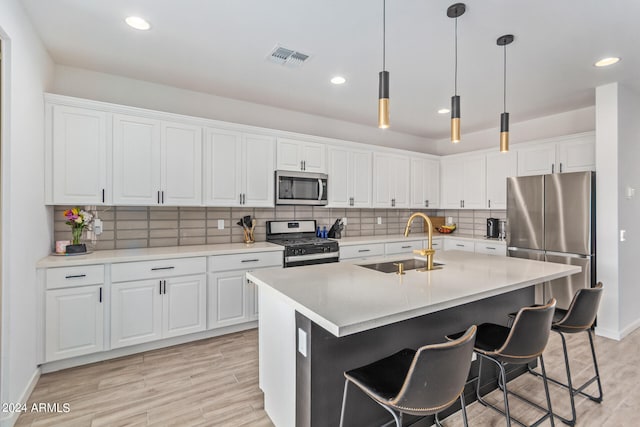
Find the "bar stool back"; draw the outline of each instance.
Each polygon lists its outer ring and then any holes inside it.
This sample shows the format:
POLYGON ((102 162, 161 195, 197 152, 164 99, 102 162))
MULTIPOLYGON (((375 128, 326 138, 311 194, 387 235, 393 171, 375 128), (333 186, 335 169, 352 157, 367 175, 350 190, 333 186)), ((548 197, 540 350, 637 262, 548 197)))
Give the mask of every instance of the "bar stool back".
POLYGON ((427 345, 420 348, 417 351, 406 349, 388 357, 359 368, 345 372, 345 383, 340 426, 343 427, 348 385, 352 383, 392 414, 397 426, 402 427, 402 413, 421 416, 436 414, 436 425, 440 425, 437 414, 455 403, 459 397, 461 401, 464 425, 467 426, 463 389, 469 372, 477 328, 474 324, 457 340, 440 344, 427 345))

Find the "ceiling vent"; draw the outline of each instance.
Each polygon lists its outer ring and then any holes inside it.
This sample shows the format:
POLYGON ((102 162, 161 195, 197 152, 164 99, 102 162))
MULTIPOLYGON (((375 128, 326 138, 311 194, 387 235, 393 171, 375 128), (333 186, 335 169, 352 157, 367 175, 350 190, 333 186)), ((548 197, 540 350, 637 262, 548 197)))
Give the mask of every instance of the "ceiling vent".
POLYGON ((291 67, 297 67, 301 66, 304 62, 308 60, 310 56, 306 54, 289 49, 283 47, 278 45, 273 50, 268 56, 267 58, 269 61, 291 67))

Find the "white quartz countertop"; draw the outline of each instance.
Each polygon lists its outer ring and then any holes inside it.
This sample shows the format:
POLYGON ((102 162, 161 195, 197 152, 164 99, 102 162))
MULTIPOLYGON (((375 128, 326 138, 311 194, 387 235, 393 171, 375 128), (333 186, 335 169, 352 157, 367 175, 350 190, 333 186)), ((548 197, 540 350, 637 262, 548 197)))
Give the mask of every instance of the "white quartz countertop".
MULTIPOLYGON (((339 246, 350 246, 366 244, 387 243, 405 240, 407 241, 426 240, 428 237, 426 233, 424 234, 411 234, 407 237, 401 234, 391 235, 346 237, 339 239, 335 239, 339 244, 339 246)), ((448 239, 455 239, 482 242, 492 242, 505 245, 507 241, 490 238, 476 238, 468 236, 452 234, 442 234, 435 232, 433 234, 433 238, 448 239)))
MULTIPOLYGON (((362 267, 357 264, 370 264, 372 260, 353 263, 337 263, 280 269, 264 269, 247 273, 247 277, 266 292, 273 292, 296 310, 334 335, 339 337, 367 330, 527 287, 545 281, 581 272, 581 267, 522 259, 454 251, 438 251, 435 261, 445 263, 442 269, 425 272, 409 269, 403 277, 392 273, 384 273, 362 267)), ((387 260, 398 260, 412 257, 405 255, 384 258, 387 260)))
POLYGON ((59 256, 51 255, 42 259, 36 264, 37 268, 61 267, 112 263, 121 262, 144 261, 172 258, 181 258, 242 253, 278 251, 284 251, 283 246, 265 242, 257 242, 253 244, 235 243, 207 245, 181 246, 150 248, 108 250, 103 250, 84 255, 72 256, 59 256))

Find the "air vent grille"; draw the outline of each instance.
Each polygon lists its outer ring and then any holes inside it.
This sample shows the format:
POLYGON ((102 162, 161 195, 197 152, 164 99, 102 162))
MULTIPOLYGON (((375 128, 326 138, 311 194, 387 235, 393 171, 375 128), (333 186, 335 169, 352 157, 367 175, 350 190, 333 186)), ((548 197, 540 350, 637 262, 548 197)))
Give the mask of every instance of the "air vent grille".
POLYGON ((303 63, 309 59, 310 55, 295 51, 278 45, 272 51, 267 58, 270 61, 275 63, 292 67, 300 67, 303 63))

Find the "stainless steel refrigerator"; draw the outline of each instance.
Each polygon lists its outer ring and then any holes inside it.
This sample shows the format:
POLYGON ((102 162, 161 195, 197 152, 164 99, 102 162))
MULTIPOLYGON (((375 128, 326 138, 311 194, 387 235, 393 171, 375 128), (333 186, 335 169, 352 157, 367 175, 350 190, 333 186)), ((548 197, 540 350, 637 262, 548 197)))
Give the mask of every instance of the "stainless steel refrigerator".
POLYGON ((574 294, 578 289, 594 286, 596 278, 595 263, 596 248, 595 239, 595 172, 576 172, 522 177, 512 177, 507 179, 507 243, 509 256, 581 266, 583 272, 563 278, 544 283, 537 293, 538 302, 546 301, 552 297, 557 299, 558 307, 567 309, 574 294))

